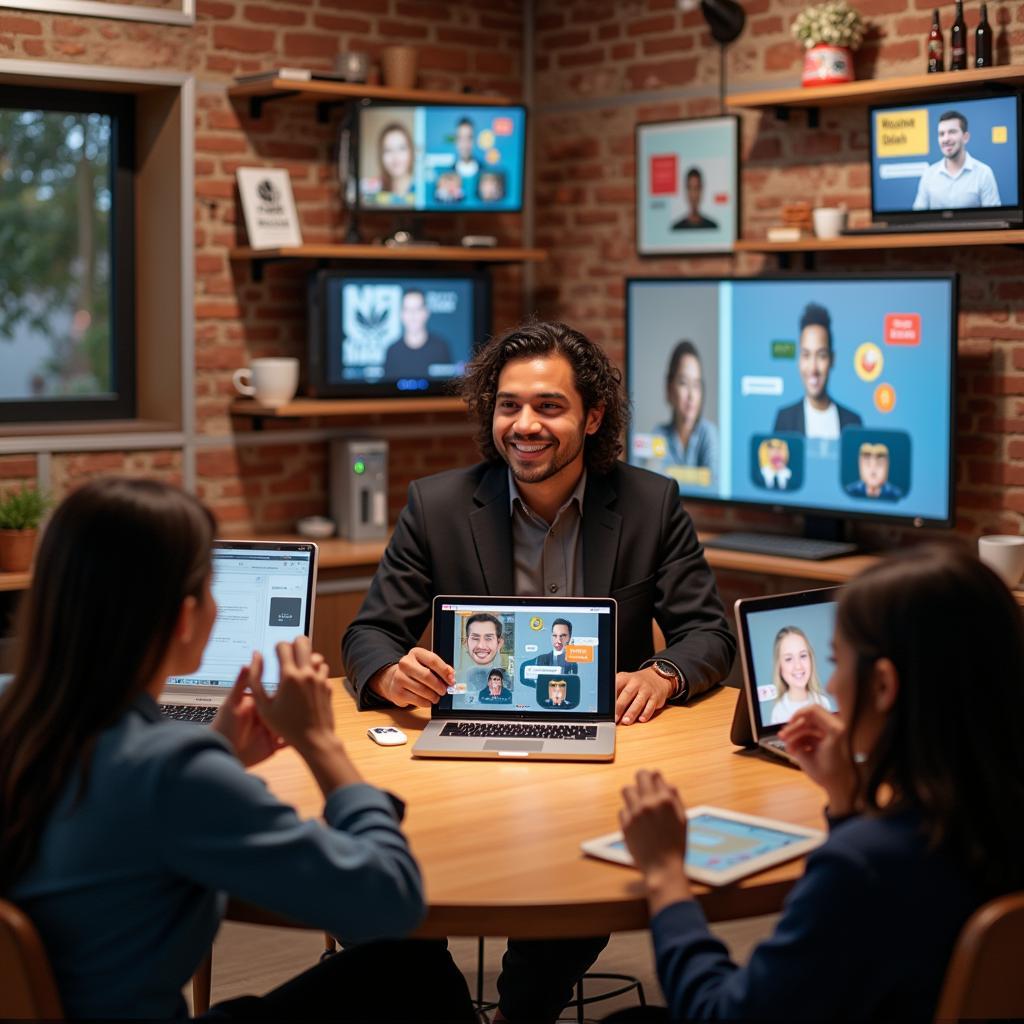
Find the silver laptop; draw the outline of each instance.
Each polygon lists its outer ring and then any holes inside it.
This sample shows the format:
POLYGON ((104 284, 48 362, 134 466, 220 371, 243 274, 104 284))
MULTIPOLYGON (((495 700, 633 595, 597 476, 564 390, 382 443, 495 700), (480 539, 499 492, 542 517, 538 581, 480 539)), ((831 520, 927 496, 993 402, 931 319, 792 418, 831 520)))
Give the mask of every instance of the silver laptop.
POLYGON ((611 599, 568 599, 438 596, 433 604, 433 650, 455 669, 455 683, 433 708, 431 720, 413 748, 414 757, 611 761, 615 756, 616 602, 611 599))
POLYGON ((742 723, 734 722, 732 736, 734 743, 756 745, 768 753, 792 762, 778 733, 797 709, 814 702, 835 713, 836 699, 824 689, 831 673, 830 654, 840 587, 820 589, 737 601, 735 605, 744 680, 744 691, 737 709, 737 717, 743 714, 742 704, 749 719, 749 733, 743 734, 742 723))
POLYGON ((200 667, 193 675, 169 677, 160 698, 161 711, 166 717, 202 722, 211 720, 229 692, 241 668, 249 662, 255 650, 263 654, 263 686, 272 693, 279 680, 279 667, 274 645, 281 641, 292 641, 300 635, 312 637, 314 600, 317 575, 318 551, 316 544, 266 541, 215 540, 212 555, 212 590, 219 609, 200 667))

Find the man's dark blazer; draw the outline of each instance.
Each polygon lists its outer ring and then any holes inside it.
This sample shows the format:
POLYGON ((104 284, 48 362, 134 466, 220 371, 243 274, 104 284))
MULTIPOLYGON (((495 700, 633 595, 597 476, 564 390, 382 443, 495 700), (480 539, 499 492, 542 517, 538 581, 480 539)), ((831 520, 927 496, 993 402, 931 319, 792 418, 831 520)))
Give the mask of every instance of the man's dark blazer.
MULTIPOLYGON (((795 404, 779 409, 776 415, 773 431, 778 432, 791 432, 805 435, 806 431, 804 408, 804 398, 795 404)), ((862 426, 862 419, 860 415, 836 402, 836 407, 838 411, 840 431, 850 426, 862 426)))
MULTIPOLYGON (((736 647, 693 524, 681 505, 675 481, 620 462, 606 475, 589 472, 583 500, 582 537, 584 596, 610 596, 618 601, 617 666, 619 671, 634 671, 654 655, 651 623, 656 619, 666 638, 667 648, 657 654, 673 662, 684 673, 691 697, 708 689, 727 676, 736 647)), ((514 593, 513 546, 507 465, 494 461, 413 481, 405 506, 362 606, 343 637, 342 650, 346 674, 356 688, 360 707, 382 706, 383 702, 365 686, 378 670, 396 662, 418 643, 431 615, 433 597, 438 594, 506 596, 514 593)))

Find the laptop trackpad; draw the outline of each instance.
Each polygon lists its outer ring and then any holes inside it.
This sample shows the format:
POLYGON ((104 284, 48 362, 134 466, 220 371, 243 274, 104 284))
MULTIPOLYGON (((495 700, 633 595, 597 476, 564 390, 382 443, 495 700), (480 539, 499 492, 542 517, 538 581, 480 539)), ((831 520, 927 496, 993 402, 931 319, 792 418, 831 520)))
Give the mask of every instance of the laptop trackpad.
POLYGON ((484 742, 483 749, 487 751, 532 752, 540 752, 544 746, 544 740, 513 740, 491 739, 484 742))

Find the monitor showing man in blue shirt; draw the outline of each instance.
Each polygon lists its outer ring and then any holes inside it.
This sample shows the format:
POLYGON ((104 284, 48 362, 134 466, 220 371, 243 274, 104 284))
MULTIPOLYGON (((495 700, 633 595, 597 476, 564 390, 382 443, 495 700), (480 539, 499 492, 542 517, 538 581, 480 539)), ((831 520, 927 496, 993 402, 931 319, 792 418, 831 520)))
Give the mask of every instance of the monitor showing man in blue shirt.
POLYGON ((944 158, 930 165, 922 175, 913 205, 914 210, 941 210, 984 207, 1000 207, 1001 201, 995 176, 989 166, 968 153, 966 147, 970 139, 967 116, 955 110, 950 110, 938 115, 938 143, 944 158))

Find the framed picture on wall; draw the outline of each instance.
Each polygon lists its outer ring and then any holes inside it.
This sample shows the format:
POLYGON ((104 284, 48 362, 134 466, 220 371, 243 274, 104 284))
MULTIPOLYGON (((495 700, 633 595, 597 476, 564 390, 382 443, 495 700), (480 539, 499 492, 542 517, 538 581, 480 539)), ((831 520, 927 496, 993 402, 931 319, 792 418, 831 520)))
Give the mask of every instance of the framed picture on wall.
POLYGON ((732 251, 738 235, 740 212, 739 175, 739 119, 735 114, 674 121, 642 123, 636 127, 636 233, 638 254, 648 256, 732 251))

